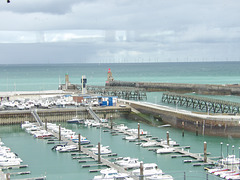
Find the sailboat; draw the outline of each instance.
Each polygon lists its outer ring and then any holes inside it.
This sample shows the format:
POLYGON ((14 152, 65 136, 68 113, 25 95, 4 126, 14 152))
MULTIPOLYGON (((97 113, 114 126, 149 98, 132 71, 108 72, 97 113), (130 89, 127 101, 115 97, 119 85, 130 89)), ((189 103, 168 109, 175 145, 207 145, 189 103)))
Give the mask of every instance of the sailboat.
POLYGON ((67 120, 67 123, 71 123, 82 124, 84 123, 84 119, 79 119, 77 116, 77 105, 76 108, 76 116, 71 119, 72 120, 67 120))

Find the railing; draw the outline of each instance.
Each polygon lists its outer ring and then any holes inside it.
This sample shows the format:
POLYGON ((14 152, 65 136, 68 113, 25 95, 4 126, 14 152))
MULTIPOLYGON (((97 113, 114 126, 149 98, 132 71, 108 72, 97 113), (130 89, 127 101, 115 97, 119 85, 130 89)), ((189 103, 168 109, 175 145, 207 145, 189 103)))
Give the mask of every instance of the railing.
POLYGON ((31 114, 32 114, 34 118, 37 122, 39 125, 39 126, 43 126, 43 124, 41 120, 36 111, 37 110, 33 110, 32 112, 31 110, 31 114))

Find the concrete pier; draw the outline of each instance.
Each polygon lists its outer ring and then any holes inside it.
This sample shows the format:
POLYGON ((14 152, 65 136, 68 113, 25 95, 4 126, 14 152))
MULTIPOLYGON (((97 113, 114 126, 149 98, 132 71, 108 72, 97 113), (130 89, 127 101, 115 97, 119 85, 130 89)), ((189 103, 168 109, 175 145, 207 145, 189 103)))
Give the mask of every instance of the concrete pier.
POLYGON ((142 113, 153 114, 161 117, 163 122, 164 122, 180 129, 182 128, 182 123, 184 120, 184 129, 195 132, 197 126, 197 134, 232 137, 240 137, 240 130, 239 132, 240 124, 240 116, 236 115, 224 115, 220 114, 216 115, 196 113, 190 111, 182 110, 177 109, 165 106, 149 103, 140 102, 125 100, 119 100, 129 105, 142 113))

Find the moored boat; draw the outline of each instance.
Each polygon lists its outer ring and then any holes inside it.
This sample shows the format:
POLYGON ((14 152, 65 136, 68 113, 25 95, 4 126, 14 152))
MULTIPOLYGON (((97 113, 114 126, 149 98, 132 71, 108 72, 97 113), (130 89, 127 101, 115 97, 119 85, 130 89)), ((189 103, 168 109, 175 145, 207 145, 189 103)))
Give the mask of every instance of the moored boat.
POLYGON ((100 171, 101 175, 95 176, 94 176, 93 180, 114 180, 118 179, 125 180, 132 180, 134 179, 130 178, 128 174, 122 173, 118 173, 118 171, 112 168, 106 168, 108 169, 104 169, 100 171))
POLYGON ((156 153, 159 154, 165 154, 172 153, 176 150, 173 148, 168 146, 163 148, 157 149, 156 153))

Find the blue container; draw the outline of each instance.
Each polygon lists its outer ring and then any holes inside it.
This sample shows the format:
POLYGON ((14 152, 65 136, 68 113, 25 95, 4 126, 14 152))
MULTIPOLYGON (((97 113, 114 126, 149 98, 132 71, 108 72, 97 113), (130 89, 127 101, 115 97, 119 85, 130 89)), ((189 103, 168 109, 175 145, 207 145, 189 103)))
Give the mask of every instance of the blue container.
POLYGON ((109 102, 108 106, 113 106, 113 99, 114 98, 110 97, 108 98, 109 102))
POLYGON ((101 106, 107 106, 107 101, 102 101, 100 105, 101 106))

